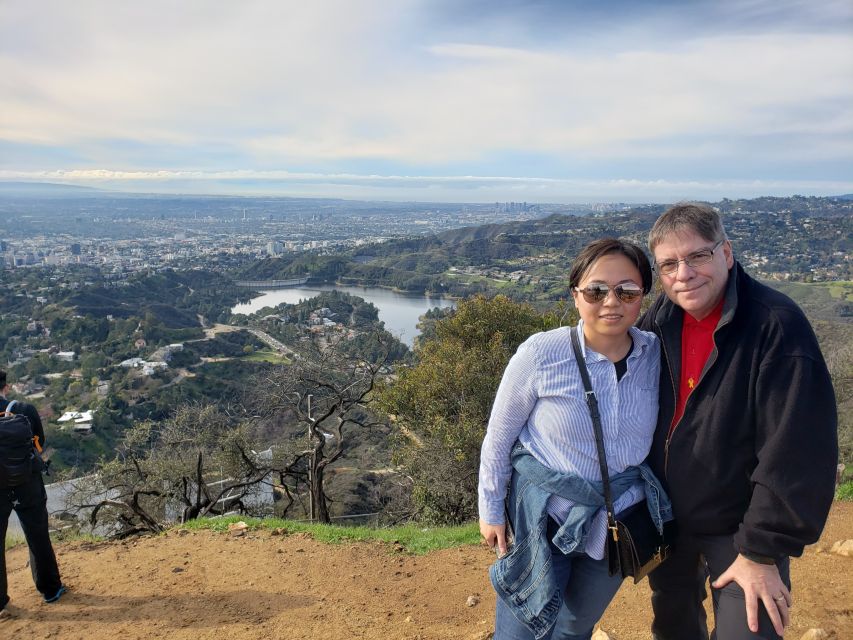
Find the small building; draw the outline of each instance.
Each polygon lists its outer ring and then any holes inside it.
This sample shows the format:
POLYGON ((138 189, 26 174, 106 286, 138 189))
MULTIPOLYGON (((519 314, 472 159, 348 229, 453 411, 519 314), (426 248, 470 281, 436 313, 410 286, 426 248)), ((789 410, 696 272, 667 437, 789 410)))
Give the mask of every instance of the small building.
POLYGON ((151 361, 149 362, 144 362, 142 366, 142 373, 148 376, 152 375, 158 371, 164 370, 168 368, 168 363, 161 361, 151 361))
POLYGON ((72 410, 64 413, 56 421, 63 425, 63 429, 70 425, 73 432, 83 434, 91 433, 92 427, 94 410, 89 410, 81 412, 72 410))
POLYGON ((73 351, 60 351, 55 354, 56 358, 62 361, 69 362, 73 362, 77 354, 73 351))
POLYGON ((28 395, 34 392, 34 383, 30 381, 19 381, 10 385, 13 391, 17 394, 24 395, 28 395))
POLYGON ((87 435, 91 433, 93 429, 91 422, 79 422, 75 421, 73 428, 73 432, 79 434, 83 435, 87 435))

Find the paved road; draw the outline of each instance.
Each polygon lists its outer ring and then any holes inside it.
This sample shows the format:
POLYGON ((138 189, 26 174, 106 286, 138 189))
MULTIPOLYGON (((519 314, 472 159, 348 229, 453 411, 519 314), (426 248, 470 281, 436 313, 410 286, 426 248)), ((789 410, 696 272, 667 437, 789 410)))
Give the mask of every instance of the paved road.
POLYGON ((217 324, 212 328, 205 330, 206 338, 198 340, 203 340, 212 338, 218 333, 234 331, 245 330, 253 334, 267 345, 281 354, 294 358, 299 358, 299 355, 290 348, 260 329, 233 325, 217 324))
POLYGON ((266 344, 282 354, 290 357, 296 359, 300 358, 299 354, 294 351, 290 348, 260 329, 252 328, 247 328, 248 331, 257 337, 266 344))

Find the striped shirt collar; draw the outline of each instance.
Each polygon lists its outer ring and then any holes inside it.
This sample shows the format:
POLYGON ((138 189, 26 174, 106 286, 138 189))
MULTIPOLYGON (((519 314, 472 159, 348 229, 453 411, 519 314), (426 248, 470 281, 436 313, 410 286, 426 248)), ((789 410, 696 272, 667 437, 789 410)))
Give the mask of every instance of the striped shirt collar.
MULTIPOLYGON (((631 326, 629 330, 634 346, 628 358, 629 362, 640 357, 651 344, 655 338, 651 335, 638 329, 637 327, 631 326)), ((580 342, 586 361, 591 362, 597 362, 603 360, 608 360, 605 356, 591 349, 587 350, 585 343, 585 337, 583 331, 583 321, 581 318, 578 323, 578 327, 580 342)))

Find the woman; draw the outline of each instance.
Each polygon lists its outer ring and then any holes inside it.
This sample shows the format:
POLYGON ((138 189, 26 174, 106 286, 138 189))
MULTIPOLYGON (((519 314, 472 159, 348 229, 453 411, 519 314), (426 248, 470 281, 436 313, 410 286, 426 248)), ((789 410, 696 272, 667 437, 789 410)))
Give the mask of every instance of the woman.
MULTIPOLYGON (((479 478, 480 531, 487 544, 498 552, 499 558, 489 573, 498 595, 494 640, 589 639, 594 626, 621 584, 621 576, 610 576, 604 556, 606 525, 599 466, 592 423, 570 337, 571 329, 564 327, 531 336, 510 360, 497 393, 482 448, 479 478), (515 543, 508 546, 505 511, 514 527, 515 543)), ((650 449, 657 413, 660 347, 654 334, 634 328, 643 296, 651 290, 652 274, 648 259, 638 246, 615 238, 591 242, 579 254, 570 269, 569 284, 580 318, 578 329, 585 360, 600 409, 609 474, 614 488, 614 509, 618 512, 645 499, 647 493, 661 492, 659 507, 649 509, 656 523, 671 519, 669 503, 658 482, 642 463, 650 449)))

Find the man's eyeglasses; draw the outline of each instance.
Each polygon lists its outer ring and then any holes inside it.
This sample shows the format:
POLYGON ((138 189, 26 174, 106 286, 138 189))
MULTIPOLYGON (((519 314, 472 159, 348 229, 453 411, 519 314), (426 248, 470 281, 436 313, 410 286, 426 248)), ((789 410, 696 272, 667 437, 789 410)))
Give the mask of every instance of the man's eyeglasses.
POLYGON ((606 297, 611 289, 618 299, 625 303, 632 303, 641 299, 643 295, 643 289, 635 284, 618 284, 612 287, 604 283, 594 283, 582 288, 576 287, 575 290, 581 294, 586 302, 590 304, 601 303, 606 297))
POLYGON ((715 251, 724 241, 724 239, 718 241, 713 247, 697 251, 680 260, 665 260, 655 264, 656 271, 660 274, 667 275, 674 274, 678 269, 680 263, 684 262, 688 267, 695 268, 708 263, 712 260, 715 251))

